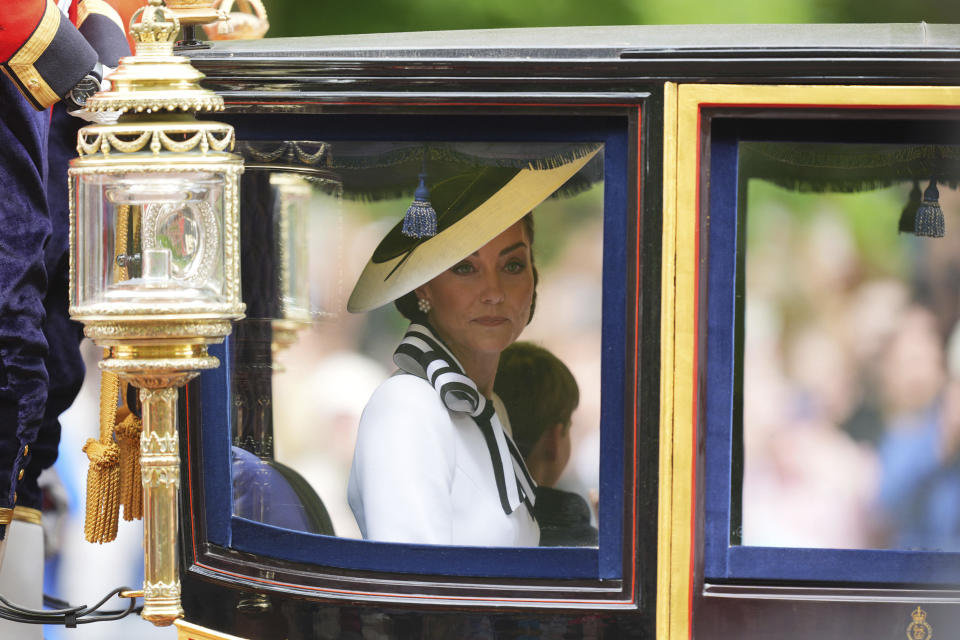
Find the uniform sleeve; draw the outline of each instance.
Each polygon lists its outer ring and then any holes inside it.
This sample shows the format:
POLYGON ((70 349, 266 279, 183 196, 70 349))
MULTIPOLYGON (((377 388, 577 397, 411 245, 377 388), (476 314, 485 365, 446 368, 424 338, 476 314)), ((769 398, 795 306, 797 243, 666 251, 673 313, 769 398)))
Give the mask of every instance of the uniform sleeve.
POLYGON ((17 482, 30 462, 47 399, 48 377, 44 362, 48 352, 48 343, 43 331, 45 316, 43 302, 48 285, 43 249, 51 237, 51 225, 45 194, 46 170, 47 114, 35 110, 20 95, 8 78, 0 76, 0 195, 0 274, 0 509, 10 509, 17 503, 32 507, 40 506, 38 501, 27 503, 23 494, 17 501, 17 482))
POLYGON ((120 58, 131 54, 126 34, 127 28, 117 10, 104 0, 81 0, 78 8, 77 23, 78 30, 96 51, 99 61, 107 67, 114 68, 118 66, 120 58))
POLYGON ((455 461, 454 428, 448 413, 430 384, 412 375, 398 375, 389 379, 375 392, 362 415, 350 478, 350 503, 365 539, 394 542, 433 544, 450 544, 452 539, 452 513, 451 490, 455 461))
POLYGON ((61 99, 94 67, 98 59, 97 52, 61 12, 52 0, 19 0, 7 4, 0 14, 0 66, 26 99, 38 110, 44 110, 61 99))

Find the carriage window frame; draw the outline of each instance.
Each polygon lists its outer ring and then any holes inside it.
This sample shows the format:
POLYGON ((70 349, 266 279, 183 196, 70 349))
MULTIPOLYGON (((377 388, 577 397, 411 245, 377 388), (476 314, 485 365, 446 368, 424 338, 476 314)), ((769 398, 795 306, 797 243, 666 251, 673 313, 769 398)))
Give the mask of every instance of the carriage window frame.
MULTIPOLYGON (((632 105, 601 105, 593 111, 582 104, 572 116, 569 109, 546 109, 537 105, 520 105, 496 116, 459 115, 455 111, 436 116, 413 113, 392 114, 307 114, 279 121, 266 115, 229 116, 239 139, 303 139, 307 129, 313 138, 332 140, 390 139, 399 141, 440 139, 487 140, 595 141, 604 143, 603 282, 602 355, 604 396, 601 409, 600 542, 596 548, 491 548, 397 544, 330 537, 283 529, 237 517, 231 513, 229 459, 230 426, 229 421, 230 381, 226 366, 201 374, 199 395, 203 408, 199 433, 201 465, 199 483, 205 511, 201 516, 188 509, 195 565, 199 565, 196 540, 228 551, 346 574, 390 573, 394 579, 475 579, 492 583, 569 581, 571 592, 604 584, 587 602, 599 604, 603 598, 626 605, 636 601, 637 561, 636 461, 638 348, 631 349, 639 321, 639 251, 630 234, 639 234, 639 142, 640 112, 635 100, 632 105)), ((229 337, 224 344, 210 350, 227 364, 232 346, 229 337)))
MULTIPOLYGON (((702 354, 695 376, 699 395, 696 422, 697 439, 704 444, 702 461, 703 485, 696 505, 703 514, 704 583, 712 584, 804 583, 837 586, 887 584, 944 587, 957 583, 948 577, 960 573, 960 553, 887 549, 824 549, 743 546, 733 540, 739 506, 735 492, 742 490, 737 477, 738 438, 742 437, 742 402, 744 258, 743 203, 738 203, 739 143, 750 141, 798 141, 786 118, 819 119, 825 132, 848 119, 891 119, 956 118, 956 103, 930 101, 930 91, 901 87, 892 91, 894 99, 871 101, 869 96, 856 96, 840 87, 817 87, 825 96, 770 104, 744 96, 745 108, 713 101, 699 103, 698 114, 700 130, 698 162, 700 255, 702 268, 699 278, 698 352, 702 354), (825 97, 846 99, 838 102, 826 101, 825 97)), ((872 142, 892 142, 880 132, 872 142)))

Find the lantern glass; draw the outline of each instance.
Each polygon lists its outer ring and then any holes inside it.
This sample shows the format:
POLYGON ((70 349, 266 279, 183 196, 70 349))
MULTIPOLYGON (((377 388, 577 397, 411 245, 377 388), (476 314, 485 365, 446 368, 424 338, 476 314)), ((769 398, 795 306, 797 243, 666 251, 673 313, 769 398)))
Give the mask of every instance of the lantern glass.
POLYGON ((77 172, 73 175, 77 221, 76 255, 80 257, 76 267, 73 304, 83 307, 105 303, 156 304, 163 301, 181 304, 216 304, 228 301, 229 294, 224 278, 224 211, 227 174, 216 170, 77 172))

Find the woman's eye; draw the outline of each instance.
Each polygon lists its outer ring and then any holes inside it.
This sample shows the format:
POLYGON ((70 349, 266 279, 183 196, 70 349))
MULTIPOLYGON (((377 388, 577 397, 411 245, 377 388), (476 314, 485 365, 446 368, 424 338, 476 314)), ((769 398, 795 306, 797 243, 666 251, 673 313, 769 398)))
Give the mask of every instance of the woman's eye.
POLYGON ((505 265, 504 269, 509 273, 520 273, 525 269, 526 265, 525 261, 517 260, 511 260, 505 265))
POLYGON ((474 270, 473 265, 468 262, 461 262, 451 268, 452 272, 458 275, 465 275, 473 272, 474 270))

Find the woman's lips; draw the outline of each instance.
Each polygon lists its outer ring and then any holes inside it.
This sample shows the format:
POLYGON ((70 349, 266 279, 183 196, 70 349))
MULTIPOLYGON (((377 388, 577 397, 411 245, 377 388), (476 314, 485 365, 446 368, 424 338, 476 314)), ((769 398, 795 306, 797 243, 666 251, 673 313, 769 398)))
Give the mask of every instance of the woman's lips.
POLYGON ((483 316, 474 319, 474 322, 486 327, 493 327, 498 326, 507 322, 507 318, 502 316, 483 316))

